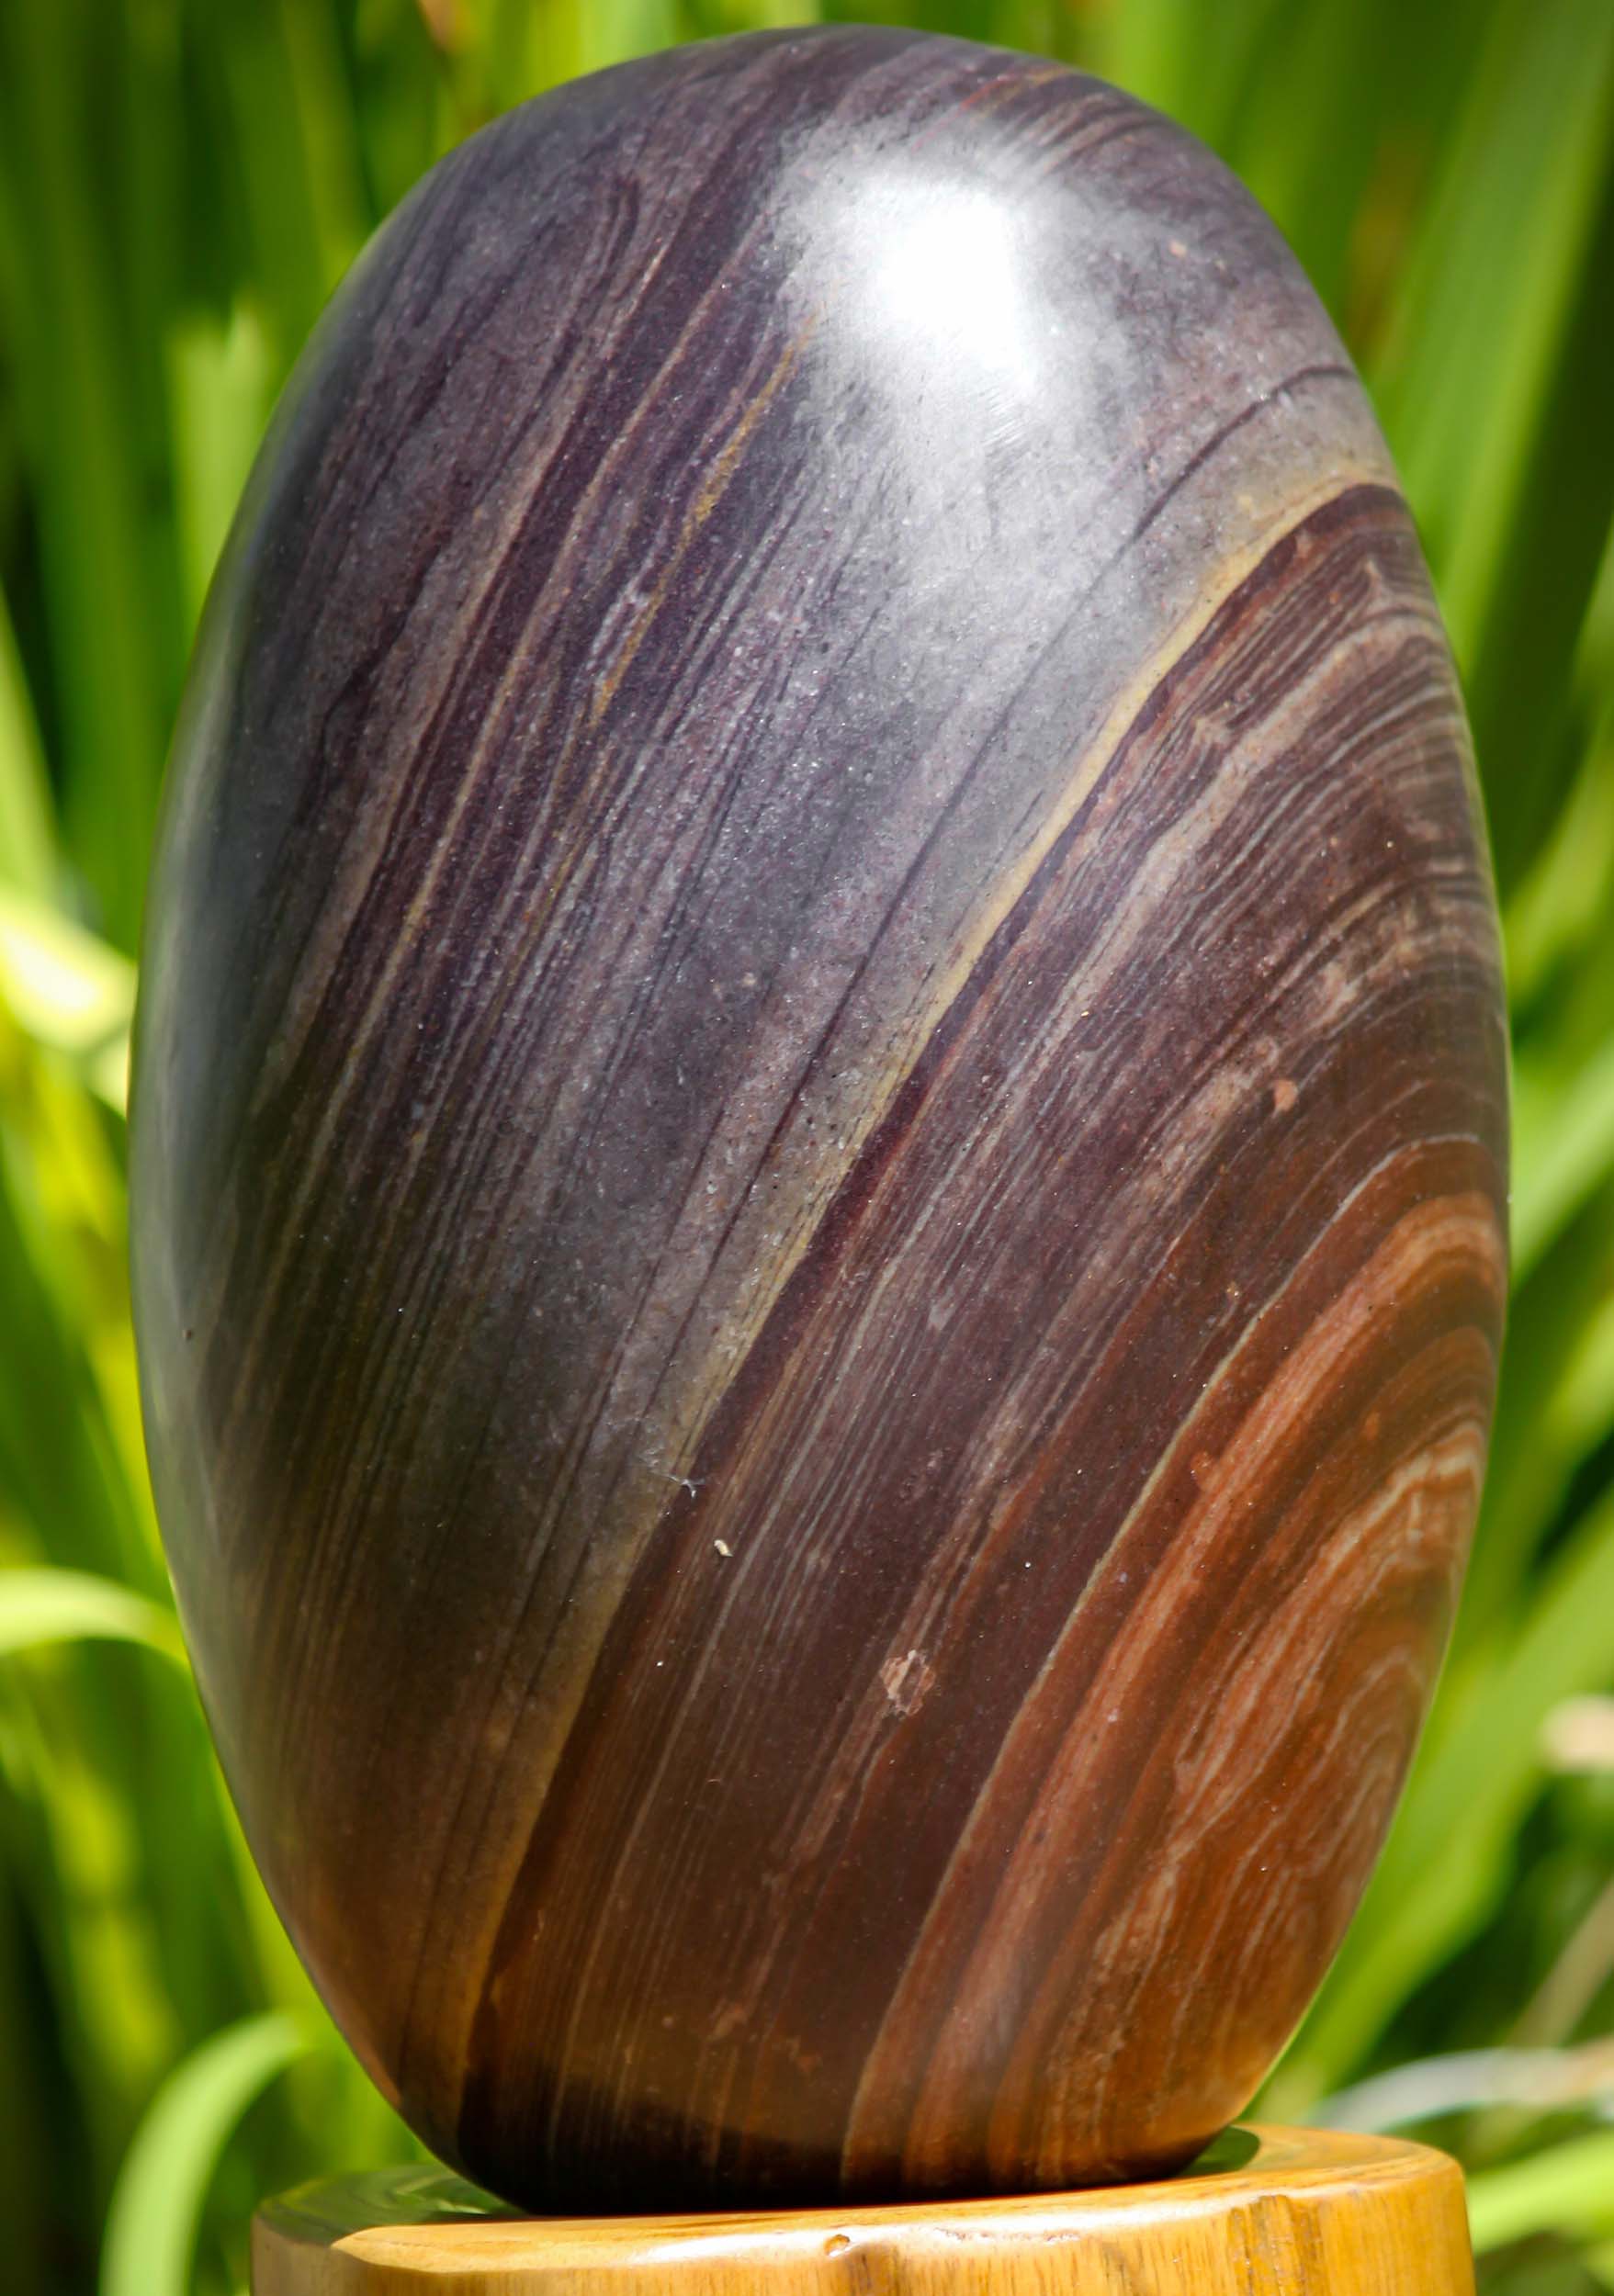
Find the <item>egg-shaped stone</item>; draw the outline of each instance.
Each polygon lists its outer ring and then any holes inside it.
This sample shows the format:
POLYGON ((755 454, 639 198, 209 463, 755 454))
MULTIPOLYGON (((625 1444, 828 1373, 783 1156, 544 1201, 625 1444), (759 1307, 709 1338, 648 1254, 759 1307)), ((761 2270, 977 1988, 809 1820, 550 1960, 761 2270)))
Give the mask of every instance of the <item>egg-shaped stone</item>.
POLYGON ((1194 141, 1113 88, 1033 57, 866 27, 703 43, 573 84, 499 120, 437 167, 366 251, 307 349, 253 478, 206 616, 176 744, 151 895, 132 1118, 136 1306, 158 1507, 203 1697, 255 1858, 317 1984, 363 2061, 431 2145, 506 2196, 557 2210, 1022 2190, 1148 2172, 1183 2160, 1249 2099, 1334 1953, 1387 1826, 1441 1655, 1479 1492, 1504 1291, 1505 1048, 1493 898, 1458 689, 1411 521, 1348 355, 1293 260, 1248 196, 1194 141))

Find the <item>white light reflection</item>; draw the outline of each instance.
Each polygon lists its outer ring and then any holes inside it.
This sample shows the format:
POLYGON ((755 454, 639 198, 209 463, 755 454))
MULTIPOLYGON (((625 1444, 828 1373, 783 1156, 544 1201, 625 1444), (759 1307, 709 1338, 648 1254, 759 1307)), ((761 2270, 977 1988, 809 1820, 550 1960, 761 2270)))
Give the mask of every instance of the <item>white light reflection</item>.
POLYGON ((975 369, 981 381, 1030 393, 1036 380, 1038 346, 1021 233, 1011 208, 1000 195, 968 184, 908 183, 887 186, 859 219, 876 253, 865 276, 869 318, 893 350, 910 350, 917 364, 932 370, 939 360, 975 369))

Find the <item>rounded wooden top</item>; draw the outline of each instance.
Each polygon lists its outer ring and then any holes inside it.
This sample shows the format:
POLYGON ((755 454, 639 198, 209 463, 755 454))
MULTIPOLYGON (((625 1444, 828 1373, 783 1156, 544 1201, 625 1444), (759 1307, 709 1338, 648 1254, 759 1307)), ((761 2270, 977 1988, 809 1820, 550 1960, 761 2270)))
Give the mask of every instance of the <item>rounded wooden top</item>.
POLYGON ((736 2214, 537 2219, 502 2208, 445 2171, 406 2168, 309 2185, 264 2208, 254 2229, 254 2296, 829 2296, 854 2290, 951 2296, 989 2286, 995 2296, 1102 2296, 1136 2288, 1167 2296, 1470 2296, 1473 2276, 1461 2174, 1453 2161, 1423 2146, 1370 2135, 1253 2127, 1227 2132, 1187 2174, 1152 2183, 1062 2195, 921 2205, 736 2214))

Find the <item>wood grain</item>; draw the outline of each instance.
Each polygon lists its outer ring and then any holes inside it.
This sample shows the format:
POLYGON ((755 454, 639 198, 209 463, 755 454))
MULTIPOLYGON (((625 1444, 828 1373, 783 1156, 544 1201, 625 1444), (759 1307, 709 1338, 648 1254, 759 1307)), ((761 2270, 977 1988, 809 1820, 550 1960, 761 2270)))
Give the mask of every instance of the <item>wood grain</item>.
POLYGON ((470 2189, 436 2172, 398 2171, 310 2187, 265 2209, 254 2228, 254 2296, 637 2296, 649 2287, 670 2296, 834 2296, 840 2290, 887 2290, 897 2296, 1105 2296, 1138 2289, 1158 2296, 1472 2296, 1473 2281, 1461 2176, 1454 2163, 1425 2147, 1381 2138, 1271 2129, 1231 2132, 1204 2166, 1174 2182, 1075 2196, 748 2216, 534 2221, 488 2211, 470 2189))
POLYGON ((177 740, 152 897, 134 1085, 135 1297, 158 1506, 204 1697, 256 1858, 324 1997, 375 2077, 436 2150, 529 2206, 575 2209, 1054 2189, 1180 2164, 1252 2094, 1335 1951, 1388 1823, 1439 1660, 1477 1503, 1504 1296, 1505 1053, 1494 906, 1459 695, 1414 533, 1360 390, 1325 315, 1264 217, 1199 145, 1112 89, 1030 57, 870 28, 711 42, 581 82, 504 118, 445 162, 373 243, 321 327, 277 420, 209 607, 177 740))

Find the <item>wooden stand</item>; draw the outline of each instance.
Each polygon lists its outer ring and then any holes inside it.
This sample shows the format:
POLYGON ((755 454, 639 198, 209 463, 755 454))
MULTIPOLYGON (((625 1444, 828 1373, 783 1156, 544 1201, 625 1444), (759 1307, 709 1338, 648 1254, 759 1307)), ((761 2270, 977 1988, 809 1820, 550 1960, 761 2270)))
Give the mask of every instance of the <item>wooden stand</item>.
POLYGON ((593 2219, 536 2219, 489 2207, 468 2187, 438 2169, 400 2170, 309 2186, 263 2209, 254 2228, 254 2296, 1467 2296, 1473 2284, 1461 2171, 1447 2157, 1421 2146, 1371 2136, 1265 2128, 1231 2131, 1186 2175, 1157 2183, 1076 2194, 957 2203, 755 2214, 593 2219))

